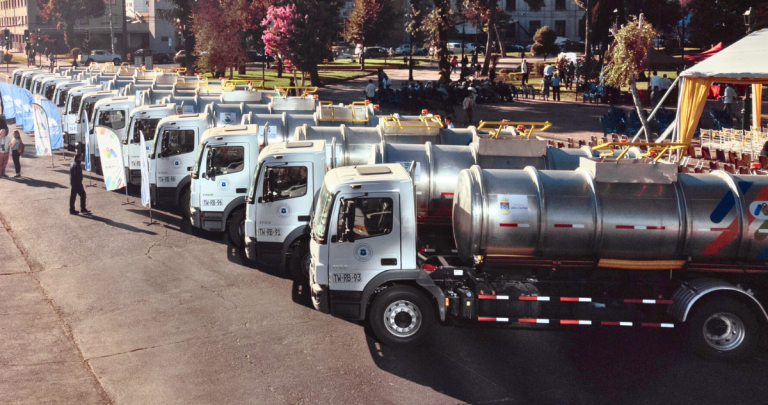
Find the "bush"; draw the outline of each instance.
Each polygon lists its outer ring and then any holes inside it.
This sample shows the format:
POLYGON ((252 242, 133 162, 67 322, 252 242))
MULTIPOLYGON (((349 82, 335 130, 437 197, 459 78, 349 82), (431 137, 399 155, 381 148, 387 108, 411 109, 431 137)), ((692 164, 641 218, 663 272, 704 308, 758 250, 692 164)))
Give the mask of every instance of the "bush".
POLYGON ((71 51, 71 53, 74 58, 78 58, 79 56, 82 52, 80 48, 73 48, 71 51))
POLYGON ((7 52, 5 54, 4 52, 4 57, 3 59, 5 63, 10 63, 12 60, 13 56, 11 53, 7 52))
POLYGON ((536 61, 534 65, 534 69, 537 73, 538 75, 543 77, 544 73, 544 68, 550 64, 543 61, 536 61))
POLYGON ((537 30, 533 38, 535 42, 532 46, 531 50, 535 56, 539 56, 543 55, 546 59, 546 55, 556 55, 560 52, 560 48, 554 43, 557 38, 557 34, 551 30, 549 26, 545 26, 537 30))

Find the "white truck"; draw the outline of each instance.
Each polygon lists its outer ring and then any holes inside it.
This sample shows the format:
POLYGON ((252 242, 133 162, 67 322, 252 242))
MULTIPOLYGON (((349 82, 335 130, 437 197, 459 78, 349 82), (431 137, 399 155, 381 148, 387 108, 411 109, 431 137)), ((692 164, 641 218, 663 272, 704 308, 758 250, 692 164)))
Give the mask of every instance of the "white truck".
POLYGON ((191 173, 195 160, 195 148, 200 142, 200 138, 211 126, 211 119, 206 113, 175 115, 161 119, 157 127, 155 141, 150 152, 150 187, 152 203, 182 206, 181 212, 183 216, 189 215, 191 173))
POLYGON ((147 150, 149 153, 157 131, 157 127, 161 119, 174 115, 176 110, 175 104, 161 104, 157 105, 145 105, 134 108, 130 110, 130 122, 127 130, 122 137, 124 162, 126 169, 126 179, 130 184, 141 185, 140 150, 140 132, 144 133, 147 150))
POLYGON ((37 93, 33 93, 33 95, 40 95, 46 100, 54 102, 54 95, 56 88, 57 84, 62 83, 70 82, 71 81, 69 77, 57 76, 48 77, 40 81, 39 91, 37 93))
POLYGON ((78 113, 80 109, 80 105, 83 99, 87 94, 94 93, 101 90, 101 85, 84 85, 70 88, 67 94, 66 102, 63 115, 62 114, 63 140, 69 149, 73 148, 75 143, 75 139, 78 132, 78 113))
MULTIPOLYGON (((130 97, 115 97, 113 96, 100 99, 96 101, 93 110, 89 127, 89 139, 90 145, 97 145, 96 135, 93 128, 100 126, 112 129, 119 139, 124 139, 127 129, 129 113, 135 106, 134 98, 130 97)), ((96 167, 100 167, 100 157, 99 148, 93 146, 90 150, 92 155, 91 160, 96 167)), ((125 160, 127 158, 124 154, 124 162, 126 167, 128 166, 125 160)))

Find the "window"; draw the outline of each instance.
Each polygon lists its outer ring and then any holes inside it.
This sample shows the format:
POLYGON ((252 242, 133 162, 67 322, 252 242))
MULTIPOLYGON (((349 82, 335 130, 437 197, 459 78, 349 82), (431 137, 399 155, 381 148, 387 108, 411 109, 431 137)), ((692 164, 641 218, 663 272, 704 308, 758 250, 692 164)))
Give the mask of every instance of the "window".
MULTIPOLYGON (((215 176, 236 173, 242 171, 244 167, 244 146, 223 146, 221 147, 213 147, 209 149, 207 163, 208 161, 209 168, 213 169, 213 176, 215 176)), ((304 185, 304 195, 306 192, 306 178, 305 176, 304 185)))
POLYGON ((72 114, 76 114, 78 111, 82 98, 81 94, 77 96, 73 96, 69 113, 72 114))
POLYGON ((566 35, 566 21, 564 20, 556 20, 555 23, 555 31, 557 35, 561 37, 565 37, 566 35))
POLYGON ((313 238, 316 242, 324 244, 327 237, 328 224, 330 220, 330 212, 331 212, 334 195, 329 191, 325 185, 323 185, 317 202, 314 216, 311 228, 313 238))
POLYGON ((537 30, 538 31, 541 27, 541 21, 530 21, 529 24, 529 30, 528 30, 531 36, 534 36, 537 30))
POLYGON ((566 10, 566 0, 555 0, 555 10, 566 10))
POLYGON ((100 111, 97 123, 97 125, 108 127, 114 130, 120 129, 124 128, 126 123, 125 116, 125 112, 121 110, 116 110, 112 111, 100 111))
POLYGON ((135 123, 134 127, 132 143, 136 144, 140 144, 140 131, 143 131, 145 141, 149 142, 154 140, 156 129, 160 119, 135 119, 135 123))
POLYGON ((508 11, 516 11, 516 1, 518 0, 506 0, 506 5, 505 10, 508 11))
POLYGON ((44 96, 49 100, 51 100, 53 97, 55 89, 55 84, 50 84, 48 85, 47 85, 44 91, 44 96))
POLYGON ((168 37, 161 37, 161 41, 164 43, 167 43, 168 41, 168 37))
POLYGON ((192 152, 195 148, 195 130, 167 130, 163 132, 162 141, 163 144, 162 149, 162 157, 168 157, 192 152))
MULTIPOLYGON (((393 224, 393 200, 390 198, 355 198, 355 217, 353 229, 356 239, 361 239, 389 234, 392 230, 393 224)), ((344 233, 344 216, 342 211, 338 216, 338 236, 344 233)), ((340 210, 344 210, 344 204, 339 204, 340 210)))
POLYGON ((266 201, 276 201, 304 196, 307 192, 307 167, 303 166, 274 166, 265 168, 265 183, 263 193, 266 201))
POLYGON ((67 98, 68 97, 69 89, 61 89, 58 95, 59 97, 57 101, 57 107, 65 107, 67 98))

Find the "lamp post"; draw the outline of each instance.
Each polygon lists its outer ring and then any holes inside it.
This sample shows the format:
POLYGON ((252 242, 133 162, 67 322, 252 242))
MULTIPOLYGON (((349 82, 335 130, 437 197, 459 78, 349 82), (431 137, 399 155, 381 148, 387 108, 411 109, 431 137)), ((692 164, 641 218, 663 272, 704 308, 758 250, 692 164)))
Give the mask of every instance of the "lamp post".
POLYGON ((682 7, 681 12, 682 18, 680 23, 677 28, 678 33, 679 37, 679 46, 681 50, 681 59, 684 64, 685 58, 685 28, 687 24, 687 11, 686 7, 682 7))
POLYGON ((751 21, 752 7, 751 7, 743 14, 745 25, 747 28, 747 35, 751 30, 751 21))

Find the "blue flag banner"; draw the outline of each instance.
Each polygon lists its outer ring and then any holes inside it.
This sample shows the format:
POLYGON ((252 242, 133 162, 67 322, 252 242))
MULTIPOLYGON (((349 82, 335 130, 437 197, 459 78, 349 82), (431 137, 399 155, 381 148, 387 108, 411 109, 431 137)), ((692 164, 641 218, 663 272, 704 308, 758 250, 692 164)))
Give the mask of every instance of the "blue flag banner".
POLYGON ((23 100, 24 94, 22 89, 18 87, 14 86, 11 89, 11 93, 13 100, 15 111, 15 115, 17 124, 23 124, 23 118, 24 114, 23 107, 23 100))
POLYGON ((32 108, 32 105, 35 101, 35 99, 31 92, 25 89, 21 89, 22 95, 21 97, 22 101, 22 107, 23 113, 22 118, 22 122, 19 121, 17 115, 17 125, 22 123, 23 127, 23 131, 28 133, 34 131, 35 127, 34 116, 32 108))
POLYGON ((90 151, 90 141, 89 143, 90 137, 90 133, 89 124, 87 119, 85 119, 85 113, 83 113, 83 117, 84 117, 83 121, 85 129, 84 144, 85 144, 84 151, 84 162, 86 171, 92 172, 92 165, 90 151))
POLYGON ((48 124, 50 135, 51 148, 54 150, 59 149, 63 147, 63 143, 61 127, 61 121, 59 111, 55 104, 47 100, 42 99, 40 102, 46 113, 48 120, 48 124))
POLYGON ((4 115, 6 120, 9 120, 15 118, 15 110, 12 93, 11 94, 12 85, 0 81, 0 95, 2 96, 2 100, 4 115))

